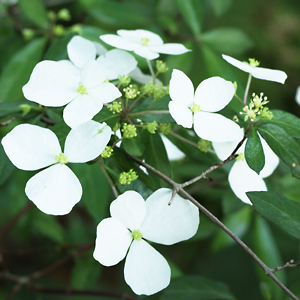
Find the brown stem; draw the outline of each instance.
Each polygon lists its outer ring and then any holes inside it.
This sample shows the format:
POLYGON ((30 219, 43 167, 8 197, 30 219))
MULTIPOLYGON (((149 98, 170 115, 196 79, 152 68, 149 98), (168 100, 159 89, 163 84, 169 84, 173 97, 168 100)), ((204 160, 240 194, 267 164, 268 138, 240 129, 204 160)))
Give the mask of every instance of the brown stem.
POLYGON ((283 269, 286 268, 291 267, 289 268, 296 267, 300 266, 300 261, 299 261, 295 263, 294 260, 291 260, 285 264, 281 266, 279 266, 273 269, 271 269, 271 272, 274 273, 283 269))
POLYGON ((127 115, 128 117, 128 118, 141 115, 148 114, 169 114, 169 110, 157 110, 159 111, 152 110, 154 111, 148 110, 150 111, 145 111, 141 112, 133 113, 127 115))
POLYGON ((118 198, 118 196, 119 196, 116 188, 108 173, 106 172, 105 168, 100 160, 99 162, 98 162, 101 169, 105 177, 110 185, 113 192, 116 198, 118 198))
MULTIPOLYGON (((294 300, 299 300, 277 277, 273 274, 272 270, 240 239, 232 232, 216 217, 188 193, 183 189, 181 185, 175 182, 165 175, 146 163, 134 157, 131 157, 132 160, 145 167, 146 169, 162 179, 169 184, 175 189, 179 191, 181 195, 182 195, 190 201, 202 212, 216 224, 225 232, 240 246, 259 264, 264 271, 267 276, 271 277, 274 282, 285 292, 294 300)), ((235 150, 238 149, 239 145, 238 145, 235 150)))

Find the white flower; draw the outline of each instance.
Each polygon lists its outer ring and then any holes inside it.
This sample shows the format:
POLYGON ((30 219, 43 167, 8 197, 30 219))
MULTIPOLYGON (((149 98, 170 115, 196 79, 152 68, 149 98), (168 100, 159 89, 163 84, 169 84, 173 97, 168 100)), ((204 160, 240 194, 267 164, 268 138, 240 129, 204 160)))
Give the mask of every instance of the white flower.
POLYGON ((109 80, 117 79, 119 75, 126 75, 136 68, 137 62, 133 56, 125 51, 115 49, 108 52, 103 46, 98 43, 94 43, 86 39, 79 36, 74 36, 70 41, 67 46, 68 55, 70 60, 63 60, 59 62, 64 64, 70 68, 75 75, 80 75, 80 71, 86 63, 91 60, 95 60, 99 62, 100 67, 106 70, 106 75, 109 80), (97 54, 100 56, 96 59, 97 54))
POLYGON ((156 34, 146 30, 139 29, 137 30, 118 30, 116 35, 111 34, 101 35, 100 38, 106 43, 112 46, 129 51, 134 51, 138 55, 150 60, 155 59, 159 57, 159 53, 176 55, 185 53, 191 51, 181 44, 175 43, 170 43, 164 44, 162 39, 156 34))
POLYGON ((68 104, 65 108, 63 114, 64 120, 71 128, 75 128, 81 124, 90 120, 102 109, 104 103, 110 102, 121 96, 120 91, 111 83, 104 82, 107 77, 105 69, 101 68, 98 62, 90 60, 82 67, 79 77, 63 64, 52 61, 42 61, 36 65, 32 73, 29 81, 23 88, 24 97, 30 100, 46 106, 58 107, 68 104))
POLYGON ((181 159, 185 157, 186 155, 175 145, 166 137, 164 135, 160 134, 161 137, 165 147, 167 154, 168 157, 170 161, 176 161, 181 159))
POLYGON ((125 280, 135 293, 149 295, 153 294, 165 288, 170 283, 170 268, 164 257, 151 246, 144 239, 160 244, 169 245, 191 238, 196 233, 199 223, 199 213, 197 208, 193 204, 177 195, 175 197, 171 205, 168 205, 172 194, 172 190, 164 188, 155 191, 145 202, 140 194, 134 191, 127 191, 111 203, 110 210, 112 217, 102 220, 97 228, 97 232, 96 247, 94 253, 94 258, 104 265, 109 266, 115 265, 125 258, 127 252, 124 271, 125 280))
POLYGON ((242 62, 229 56, 223 54, 222 57, 229 63, 241 70, 250 74, 254 77, 256 78, 265 80, 278 82, 284 84, 285 81, 287 77, 287 74, 283 71, 264 68, 258 67, 259 63, 253 59, 250 59, 250 63, 244 62, 242 62))
POLYGON ((212 77, 201 82, 197 88, 195 94, 193 85, 190 79, 181 71, 174 69, 172 75, 169 88, 170 96, 173 101, 169 101, 169 106, 170 114, 178 124, 190 129, 194 123, 194 130, 199 137, 206 140, 218 142, 222 142, 235 140, 239 135, 240 128, 237 124, 221 115, 214 113, 224 108, 230 101, 234 95, 235 91, 234 85, 229 81, 227 81, 219 77, 212 77))
POLYGON ((24 170, 36 170, 50 166, 50 167, 41 171, 32 177, 27 183, 25 188, 25 192, 28 197, 39 209, 45 213, 55 215, 63 215, 69 213, 75 204, 80 200, 82 193, 82 188, 78 179, 72 171, 66 165, 66 163, 83 163, 94 159, 100 155, 109 141, 111 134, 111 129, 104 123, 101 124, 94 121, 89 121, 70 131, 66 139, 63 154, 58 140, 55 134, 51 130, 37 126, 28 124, 18 125, 9 133, 3 138, 2 142, 5 152, 14 165, 18 168, 24 170))
MULTIPOLYGON (((229 173, 228 181, 232 190, 239 199, 248 204, 252 204, 251 203, 245 192, 254 191, 267 191, 266 185, 263 179, 271 175, 278 165, 279 163, 279 159, 265 141, 265 140, 260 137, 265 157, 265 164, 259 175, 249 167, 246 161, 244 156, 244 152, 246 140, 236 153, 240 155, 239 156, 234 163, 229 173)), ((212 142, 213 146, 218 157, 222 160, 224 160, 230 155, 237 145, 242 139, 244 134, 244 130, 242 128, 240 131, 240 137, 235 141, 224 143, 218 143, 212 142)))
POLYGON ((300 106, 300 87, 299 85, 296 91, 296 94, 295 99, 298 105, 299 104, 300 106))

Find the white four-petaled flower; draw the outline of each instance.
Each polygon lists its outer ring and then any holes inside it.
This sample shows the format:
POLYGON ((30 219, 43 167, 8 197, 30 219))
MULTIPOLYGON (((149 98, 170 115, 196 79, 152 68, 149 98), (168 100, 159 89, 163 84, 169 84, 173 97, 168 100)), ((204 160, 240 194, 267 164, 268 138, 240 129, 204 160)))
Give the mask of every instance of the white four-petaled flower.
POLYGON ((182 71, 174 69, 172 75, 169 88, 170 96, 173 101, 169 101, 169 106, 170 114, 178 124, 190 129, 194 123, 194 130, 199 137, 206 140, 218 142, 222 142, 236 140, 239 135, 240 128, 237 124, 221 115, 214 113, 224 108, 230 101, 234 95, 235 91, 234 85, 231 82, 219 77, 212 77, 201 82, 194 93, 194 88, 191 81, 182 71))
MULTIPOLYGON (((251 203, 245 192, 256 191, 267 191, 266 185, 263 179, 271 175, 274 171, 278 165, 279 159, 265 141, 265 140, 260 137, 265 157, 265 164, 259 175, 249 167, 246 161, 244 156, 244 152, 246 140, 242 145, 237 151, 238 157, 234 163, 229 173, 228 180, 231 188, 237 197, 247 204, 251 204, 251 203)), ((212 142, 213 146, 217 155, 221 160, 225 160, 232 152, 243 137, 244 131, 242 128, 240 131, 240 137, 235 141, 222 143, 218 143, 212 142)))
POLYGON ((102 220, 97 227, 97 232, 96 245, 94 253, 94 258, 104 265, 109 266, 115 265, 125 258, 127 252, 128 252, 125 263, 124 272, 125 280, 135 293, 149 295, 153 294, 165 288, 170 283, 170 268, 164 257, 145 241, 145 239, 159 244, 170 245, 190 238, 196 233, 199 223, 199 211, 193 204, 177 195, 175 197, 171 205, 168 205, 172 194, 172 190, 164 188, 155 191, 145 202, 140 194, 134 191, 127 191, 111 203, 110 212, 112 217, 102 220))
POLYGON ((101 35, 100 38, 106 43, 117 48, 124 49, 124 50, 133 51, 138 55, 150 60, 155 59, 159 57, 159 53, 176 55, 185 53, 189 51, 184 45, 177 43, 170 43, 164 44, 162 39, 156 34, 146 30, 139 29, 137 30, 118 30, 116 35, 111 34, 101 35))
POLYGON ((18 168, 24 170, 36 170, 50 166, 50 167, 41 171, 32 177, 27 183, 25 188, 25 192, 28 197, 39 209, 45 213, 55 215, 63 215, 69 213, 75 204, 80 200, 82 193, 82 187, 77 177, 65 163, 83 163, 94 159, 101 154, 110 139, 111 133, 111 128, 104 123, 101 124, 91 120, 70 131, 65 141, 64 152, 62 152, 58 139, 54 133, 48 129, 33 125, 27 124, 18 125, 3 138, 2 142, 5 152, 14 165, 18 168))
POLYGON ((284 72, 279 70, 275 70, 266 68, 262 68, 257 66, 257 62, 253 59, 250 60, 254 63, 252 63, 242 62, 236 59, 229 56, 223 54, 222 57, 229 63, 243 71, 248 73, 252 75, 254 77, 259 79, 277 82, 284 84, 285 81, 288 75, 284 72))

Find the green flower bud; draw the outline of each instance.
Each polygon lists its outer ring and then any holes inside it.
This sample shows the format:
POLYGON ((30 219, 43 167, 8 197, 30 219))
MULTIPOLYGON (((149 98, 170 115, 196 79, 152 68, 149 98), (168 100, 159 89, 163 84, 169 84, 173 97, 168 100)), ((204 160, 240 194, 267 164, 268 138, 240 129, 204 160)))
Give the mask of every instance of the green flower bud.
POLYGON ((129 87, 123 89, 124 93, 125 93, 125 97, 128 99, 133 99, 137 97, 140 93, 138 90, 139 89, 134 88, 132 85, 129 85, 129 87))
POLYGON ((119 75, 118 77, 119 83, 123 86, 128 86, 131 81, 131 78, 127 75, 119 75))
POLYGON ((119 177, 119 183, 123 185, 125 185, 130 184, 130 183, 138 178, 138 176, 135 171, 134 172, 132 168, 129 172, 122 172, 119 177))
POLYGON ((198 149, 202 152, 207 153, 210 148, 211 150, 211 142, 203 139, 202 139, 197 143, 198 145, 198 149))
POLYGON ((137 136, 136 129, 136 127, 135 126, 130 124, 124 123, 123 128, 121 131, 123 132, 123 138, 132 138, 136 136, 137 136))
POLYGON ((53 11, 48 11, 47 14, 48 19, 53 22, 57 20, 56 19, 57 17, 55 12, 53 11))
POLYGON ((171 128, 171 123, 160 123, 159 125, 159 129, 162 134, 166 135, 170 132, 171 128))
POLYGON ((53 31, 54 35, 58 37, 60 37, 64 35, 65 31, 64 27, 62 25, 58 24, 54 26, 53 31))
POLYGON ((33 38, 35 34, 34 30, 28 28, 24 28, 22 31, 23 38, 27 41, 29 41, 33 38))
POLYGON ((113 150, 111 146, 106 146, 102 153, 101 152, 101 157, 104 158, 110 158, 108 157, 112 156, 113 152, 113 150))
POLYGON ((157 128, 158 125, 156 121, 151 122, 153 123, 149 123, 146 125, 146 129, 152 134, 154 134, 156 132, 157 128))
POLYGON ((23 114, 22 115, 24 116, 30 112, 31 110, 31 106, 28 104, 22 104, 18 106, 22 109, 23 114))
POLYGON ((58 15, 57 13, 58 19, 65 21, 69 21, 71 20, 71 16, 69 10, 65 8, 64 8, 60 10, 59 9, 58 15))
POLYGON ((156 68, 159 73, 164 73, 168 71, 169 69, 164 62, 160 60, 156 60, 156 68))
POLYGON ((112 114, 119 113, 122 111, 121 105, 121 102, 119 101, 113 101, 113 103, 108 106, 108 109, 114 113, 112 114))

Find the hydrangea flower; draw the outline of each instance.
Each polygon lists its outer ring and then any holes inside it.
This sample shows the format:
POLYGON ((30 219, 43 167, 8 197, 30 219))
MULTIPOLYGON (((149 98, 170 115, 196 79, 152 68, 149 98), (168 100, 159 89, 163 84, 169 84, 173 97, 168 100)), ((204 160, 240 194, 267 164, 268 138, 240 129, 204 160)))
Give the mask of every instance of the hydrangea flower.
POLYGON ((161 188, 155 192, 145 201, 140 194, 134 191, 127 191, 111 203, 110 208, 111 217, 105 219, 100 222, 97 228, 97 232, 96 245, 94 253, 94 258, 99 261, 102 265, 109 266, 115 265, 125 258, 127 252, 124 270, 125 281, 132 289, 137 294, 151 295, 165 288, 170 283, 170 268, 164 257, 145 241, 145 239, 159 244, 170 245, 190 238, 196 233, 199 223, 199 213, 197 208, 193 204, 177 195, 175 197, 171 205, 168 205, 172 194, 172 189, 161 188))
POLYGON ((295 99, 298 105, 299 104, 300 106, 300 87, 299 85, 296 91, 296 94, 295 99))
POLYGON ((201 138, 209 141, 222 142, 235 140, 239 135, 240 128, 237 124, 221 115, 214 113, 224 108, 231 100, 235 92, 234 84, 219 77, 212 77, 201 82, 194 93, 194 88, 191 81, 182 71, 174 69, 172 75, 170 82, 169 90, 172 101, 169 102, 169 106, 170 114, 178 124, 190 129, 194 123, 194 129, 197 135, 201 138))
POLYGON ((82 188, 77 176, 65 165, 68 163, 83 163, 94 159, 100 155, 109 141, 112 132, 109 126, 91 120, 70 131, 65 141, 64 152, 62 151, 57 137, 51 130, 37 126, 28 124, 22 124, 17 126, 3 138, 2 142, 5 152, 14 165, 19 169, 31 171, 36 170, 50 166, 50 167, 41 171, 28 180, 25 188, 25 192, 28 197, 39 209, 45 213, 55 215, 63 215, 69 213, 75 204, 80 200, 82 193, 82 188))
POLYGON ((117 49, 112 50, 108 51, 101 45, 97 43, 94 43, 86 39, 79 36, 74 36, 70 41, 67 46, 68 55, 70 60, 65 60, 59 61, 69 67, 75 74, 80 75, 80 71, 85 64, 90 60, 94 60, 98 61, 101 68, 106 69, 106 74, 108 79, 111 80, 117 79, 119 75, 126 75, 136 68, 137 62, 133 56, 125 51, 117 49), (96 59, 96 55, 100 56, 96 59), (101 49, 98 47, 101 46, 101 49))
MULTIPOLYGON (((245 203, 252 204, 246 194, 246 192, 253 191, 267 191, 266 185, 263 179, 271 175, 279 164, 279 159, 276 155, 261 136, 259 134, 261 141, 265 157, 265 164, 259 175, 249 167, 245 159, 244 152, 246 141, 243 144, 238 150, 237 153, 239 155, 235 161, 229 173, 228 180, 231 188, 235 195, 245 203)), ((222 160, 224 160, 230 155, 237 145, 242 139, 244 134, 244 130, 242 128, 240 131, 240 137, 235 141, 223 143, 219 143, 213 142, 213 146, 218 157, 222 160)))
POLYGON ((120 91, 112 84, 104 81, 107 79, 106 70, 102 68, 97 61, 90 60, 84 64, 80 72, 80 76, 78 76, 71 71, 70 68, 58 62, 50 61, 43 61, 37 64, 33 70, 28 83, 23 87, 23 91, 25 98, 45 106, 58 107, 68 104, 65 108, 63 114, 63 118, 68 126, 75 128, 81 124, 90 120, 102 109, 104 103, 110 102, 121 96, 120 91))
POLYGON ((249 59, 250 63, 244 62, 242 62, 236 59, 229 56, 223 54, 222 56, 227 62, 241 70, 250 74, 254 77, 259 79, 277 82, 284 84, 285 81, 288 75, 284 72, 279 70, 275 70, 271 69, 258 67, 259 63, 259 62, 254 59, 249 59))
POLYGON ((100 38, 106 43, 114 47, 130 51, 134 51, 138 55, 150 60, 155 59, 159 57, 159 53, 176 55, 185 53, 192 50, 187 49, 184 45, 177 43, 170 43, 164 44, 162 39, 156 34, 146 30, 139 29, 137 30, 118 30, 116 35, 111 34, 101 35, 100 38))

